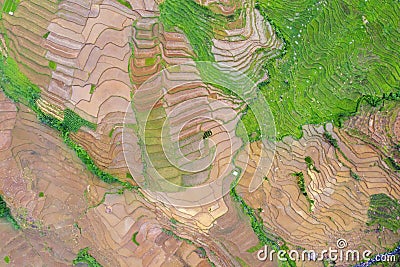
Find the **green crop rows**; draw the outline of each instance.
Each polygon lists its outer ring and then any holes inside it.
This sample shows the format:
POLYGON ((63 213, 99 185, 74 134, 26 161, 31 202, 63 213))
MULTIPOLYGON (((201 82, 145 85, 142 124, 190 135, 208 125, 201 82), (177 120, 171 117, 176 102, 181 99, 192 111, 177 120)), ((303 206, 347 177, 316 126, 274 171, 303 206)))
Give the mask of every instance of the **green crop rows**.
POLYGON ((2 11, 7 13, 11 12, 15 12, 18 5, 20 1, 21 0, 5 0, 2 8, 2 11))
MULTIPOLYGON (((331 121, 340 124, 342 119, 355 113, 362 99, 370 103, 369 99, 379 99, 390 93, 399 91, 400 65, 400 53, 398 47, 400 43, 400 31, 398 26, 400 22, 400 4, 395 0, 383 2, 377 0, 361 1, 341 1, 337 0, 327 1, 280 1, 258 0, 255 6, 263 16, 271 22, 280 38, 286 43, 280 57, 269 61, 266 66, 271 80, 260 84, 259 88, 266 98, 275 117, 278 139, 288 135, 298 137, 302 136, 301 126, 307 124, 319 124, 331 121)), ((214 13, 209 9, 189 0, 166 0, 160 7, 160 19, 169 31, 176 27, 183 31, 188 38, 197 56, 197 60, 215 61, 211 52, 212 38, 221 33, 228 18, 214 13)), ((249 113, 243 117, 247 129, 256 132, 252 118, 245 118, 253 114, 249 113)))
POLYGON ((272 61, 267 67, 270 74, 270 82, 260 87, 266 97, 274 114, 277 128, 278 138, 287 135, 301 136, 300 126, 309 123, 322 123, 328 121, 340 122, 341 118, 351 115, 357 110, 358 102, 364 95, 373 97, 382 97, 384 93, 399 91, 400 69, 399 53, 400 35, 399 26, 400 20, 400 6, 398 1, 380 1, 376 0, 362 1, 289 1, 279 1, 259 0, 256 5, 262 14, 270 20, 286 43, 286 48, 280 59, 272 61))
POLYGON ((378 223, 380 229, 384 227, 391 230, 395 232, 400 228, 400 219, 399 221, 400 213, 400 205, 398 201, 384 194, 375 194, 370 197, 370 206, 368 212, 368 216, 371 220, 366 224, 371 225, 377 225, 378 223))
POLYGON ((160 19, 167 31, 174 31, 174 27, 181 29, 187 37, 197 56, 197 59, 203 61, 215 61, 214 57, 211 52, 212 43, 212 39, 217 31, 222 28, 222 22, 221 17, 214 13, 209 9, 198 4, 194 1, 188 0, 168 0, 160 5, 160 19))
POLYGON ((73 111, 69 109, 65 109, 67 110, 64 110, 64 119, 63 123, 65 126, 67 131, 73 132, 77 132, 81 127, 85 126, 93 130, 97 129, 96 128, 96 124, 95 124, 83 119, 77 114, 73 111))
POLYGON ((25 105, 32 107, 36 107, 36 101, 40 96, 40 88, 30 82, 28 78, 23 74, 19 70, 17 63, 9 57, 5 61, 3 57, 0 60, 0 83, 1 87, 9 98, 16 102, 21 102, 25 105))

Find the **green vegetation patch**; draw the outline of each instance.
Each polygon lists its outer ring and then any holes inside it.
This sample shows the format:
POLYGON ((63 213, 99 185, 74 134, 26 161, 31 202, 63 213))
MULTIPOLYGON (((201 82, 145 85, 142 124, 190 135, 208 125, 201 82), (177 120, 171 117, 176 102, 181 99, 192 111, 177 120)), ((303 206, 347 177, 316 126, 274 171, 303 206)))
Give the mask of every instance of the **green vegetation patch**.
POLYGON ((250 253, 253 253, 258 251, 262 248, 263 248, 264 245, 260 242, 260 243, 252 247, 247 250, 246 251, 250 253))
POLYGON ((145 58, 145 66, 153 66, 156 62, 158 57, 149 58, 151 57, 147 58, 145 58))
POLYGON ((132 10, 132 6, 131 5, 128 1, 124 0, 117 0, 119 3, 132 10))
POLYGON ((40 88, 32 83, 30 81, 24 74, 20 72, 17 64, 12 58, 8 57, 7 59, 1 58, 0 61, 0 86, 8 97, 12 99, 15 102, 19 102, 30 107, 36 107, 36 100, 40 98, 40 88))
POLYGON ((197 253, 199 254, 200 258, 206 258, 207 256, 206 250, 202 247, 198 247, 196 250, 197 253))
POLYGON ((65 132, 63 135, 64 142, 72 149, 77 153, 77 155, 86 166, 89 171, 91 172, 103 181, 107 183, 114 183, 119 182, 122 186, 123 184, 124 188, 131 189, 138 188, 133 186, 126 182, 121 182, 115 177, 110 174, 105 172, 98 167, 94 162, 87 152, 79 145, 74 142, 69 136, 69 132, 65 132))
POLYGON ((140 245, 136 239, 137 236, 139 232, 138 231, 134 233, 132 237, 132 242, 136 244, 138 247, 140 245))
POLYGON ((252 109, 247 107, 245 112, 244 114, 241 118, 241 120, 244 126, 246 133, 242 133, 240 132, 240 128, 237 128, 237 135, 241 137, 242 137, 246 134, 247 135, 250 142, 258 141, 261 137, 261 132, 258 121, 257 120, 252 110, 250 110, 252 109))
POLYGON ((300 126, 306 124, 319 124, 329 121, 333 121, 339 125, 342 118, 352 115, 358 108, 360 100, 365 96, 365 101, 377 104, 384 94, 395 92, 399 89, 400 69, 398 42, 400 35, 398 28, 400 21, 400 5, 395 0, 383 2, 378 0, 361 1, 349 0, 341 1, 337 0, 327 1, 287 1, 257 0, 256 7, 265 18, 269 20, 277 31, 279 37, 284 40, 285 46, 279 59, 273 59, 266 65, 270 78, 269 82, 261 85, 260 89, 265 96, 275 117, 278 138, 288 135, 300 137, 302 133, 300 126))
POLYGON ((77 256, 73 261, 73 265, 75 265, 79 263, 85 263, 89 266, 87 267, 102 267, 102 265, 98 263, 96 259, 88 253, 89 248, 87 247, 83 249, 82 249, 78 252, 77 256))
MULTIPOLYGON (((399 91, 400 69, 398 42, 400 35, 398 28, 400 21, 400 5, 394 0, 383 2, 376 0, 362 1, 348 0, 316 1, 287 1, 257 0, 254 7, 273 25, 279 38, 283 40, 285 45, 279 57, 269 60, 264 67, 271 78, 266 82, 260 84, 259 88, 268 101, 275 118, 278 139, 289 134, 299 138, 302 134, 301 126, 307 124, 320 124, 331 120, 340 126, 342 120, 356 112, 361 102, 365 100, 368 104, 379 105, 384 96, 399 91)), ((181 29, 188 38, 196 55, 196 60, 215 61, 211 52, 212 40, 217 34, 222 34, 227 18, 191 0, 166 0, 160 7, 160 18, 167 30, 181 29)), ((257 130, 253 124, 252 112, 248 112, 243 119, 251 136, 257 130)), ((250 141, 258 140, 250 137, 250 141)))
POLYGON ((314 200, 310 198, 306 190, 306 188, 304 179, 304 175, 302 172, 292 173, 293 176, 297 177, 297 181, 299 188, 302 193, 306 198, 310 205, 310 211, 311 213, 314 207, 314 200))
POLYGON ((326 138, 326 139, 334 148, 339 149, 339 146, 337 140, 328 132, 324 132, 323 136, 326 138))
POLYGON ((192 245, 194 244, 193 241, 190 240, 186 238, 181 237, 176 234, 171 230, 163 228, 162 227, 162 231, 166 234, 173 237, 177 240, 183 241, 187 243, 192 245))
POLYGON ((400 172, 400 165, 391 157, 387 157, 389 158, 385 158, 384 161, 393 171, 400 172))
POLYGON ((354 179, 358 181, 362 180, 361 179, 357 173, 352 170, 350 170, 350 176, 354 179))
POLYGON ((12 224, 15 229, 20 229, 20 227, 18 223, 13 217, 9 208, 1 195, 0 196, 0 218, 4 218, 6 219, 12 224))
POLYGON ((191 0, 166 0, 159 6, 160 10, 160 19, 167 31, 174 31, 175 28, 182 30, 188 39, 197 57, 196 60, 205 61, 215 61, 213 54, 211 52, 213 42, 214 34, 222 29, 222 16, 215 14, 209 9, 191 0))
POLYGON ((178 223, 178 219, 177 221, 176 219, 172 217, 172 219, 171 217, 169 221, 174 225, 176 225, 178 223))
POLYGON ((312 170, 318 173, 320 173, 320 172, 315 166, 315 164, 312 158, 308 156, 306 158, 305 156, 305 161, 307 165, 308 169, 312 170))
POLYGON ((5 256, 4 258, 4 262, 7 264, 10 263, 10 257, 9 256, 5 256))
POLYGON ((45 39, 47 39, 48 35, 49 37, 50 31, 46 32, 42 37, 45 39))
POLYGON ((373 225, 379 225, 379 229, 380 228, 384 227, 391 230, 395 232, 400 229, 400 205, 399 201, 391 198, 385 194, 375 194, 370 197, 370 204, 368 212, 369 222, 366 224, 370 226, 373 225))
POLYGON ((5 0, 2 8, 2 11, 7 13, 11 12, 15 12, 18 5, 20 1, 21 0, 5 0))
POLYGON ((49 63, 48 64, 50 69, 55 70, 56 70, 57 66, 57 63, 53 61, 49 61, 49 63))
POLYGON ((96 124, 90 122, 82 118, 77 114, 73 111, 69 109, 65 109, 64 112, 64 119, 63 124, 68 132, 77 132, 81 127, 85 126, 93 130, 97 129, 96 128, 96 124))
POLYGON ((96 88, 96 85, 95 84, 91 84, 90 90, 89 93, 92 94, 93 94, 96 88))

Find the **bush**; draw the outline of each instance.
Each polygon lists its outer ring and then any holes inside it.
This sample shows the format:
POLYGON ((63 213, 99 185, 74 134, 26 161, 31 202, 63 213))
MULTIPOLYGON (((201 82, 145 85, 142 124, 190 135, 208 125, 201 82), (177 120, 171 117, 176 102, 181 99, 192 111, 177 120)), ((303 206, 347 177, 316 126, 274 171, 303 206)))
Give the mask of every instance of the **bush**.
POLYGON ((56 70, 57 66, 57 65, 58 64, 53 61, 49 61, 49 65, 48 63, 50 69, 55 70, 56 70))
POLYGON ((79 263, 85 263, 89 266, 87 267, 102 267, 102 265, 98 263, 96 259, 88 253, 89 248, 87 247, 85 248, 80 250, 76 257, 73 261, 73 265, 75 265, 79 263))
POLYGON ((20 227, 18 223, 13 217, 9 208, 4 200, 0 194, 0 218, 5 218, 12 224, 15 229, 20 229, 20 227))

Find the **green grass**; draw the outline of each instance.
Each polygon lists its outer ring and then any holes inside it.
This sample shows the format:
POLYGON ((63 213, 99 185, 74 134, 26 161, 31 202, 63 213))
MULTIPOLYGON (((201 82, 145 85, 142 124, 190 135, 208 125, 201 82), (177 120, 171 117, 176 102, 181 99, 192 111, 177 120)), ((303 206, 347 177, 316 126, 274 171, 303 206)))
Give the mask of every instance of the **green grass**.
POLYGON ((263 248, 264 245, 260 242, 260 243, 252 247, 247 250, 246 251, 250 253, 253 253, 260 250, 262 248, 263 248))
POLYGON ((153 66, 156 62, 158 57, 155 57, 151 58, 145 58, 145 66, 153 66))
POLYGON ((15 12, 18 5, 20 1, 21 0, 5 0, 2 8, 2 11, 7 13, 11 12, 15 12))
POLYGON ((375 194, 370 197, 370 204, 368 212, 369 222, 366 224, 370 226, 373 225, 378 225, 381 230, 383 226, 384 227, 391 230, 395 232, 400 229, 400 220, 397 218, 400 217, 400 206, 399 202, 395 199, 393 199, 388 196, 384 194, 375 194))
POLYGON ((4 257, 4 261, 7 265, 10 261, 10 257, 8 255, 4 257))
POLYGON ((193 241, 190 240, 186 238, 181 237, 176 234, 171 230, 163 228, 162 227, 162 231, 166 234, 173 237, 177 240, 186 242, 188 244, 192 245, 194 244, 193 241))
POLYGON ((4 200, 0 194, 0 218, 4 218, 12 224, 15 229, 20 229, 20 227, 18 223, 13 217, 9 208, 4 200))
POLYGON ((8 57, 5 61, 4 58, 0 58, 0 87, 4 90, 5 94, 15 102, 20 102, 25 105, 31 107, 36 107, 36 101, 40 96, 40 88, 29 81, 29 80, 25 75, 20 72, 17 64, 12 58, 8 57))
POLYGON ((178 223, 178 219, 177 221, 176 219, 172 217, 172 219, 171 217, 169 221, 174 225, 176 225, 178 223))
POLYGON ((44 197, 44 192, 39 192, 39 195, 37 195, 41 198, 44 197))
MULTIPOLYGON (((248 135, 249 142, 253 142, 259 140, 261 136, 261 131, 255 116, 253 112, 250 108, 247 107, 245 113, 246 115, 241 118, 242 121, 245 129, 246 133, 242 133, 239 127, 236 132, 238 136, 243 137, 244 135, 248 135)), ((245 140, 245 137, 241 139, 245 140)))
POLYGON ((96 85, 95 84, 91 84, 90 92, 88 93, 93 94, 96 88, 96 85))
POLYGON ((57 63, 53 61, 49 61, 49 63, 48 64, 50 69, 55 70, 56 70, 57 66, 57 63))
POLYGON ((82 249, 78 252, 77 256, 73 261, 73 265, 77 265, 79 263, 85 263, 89 266, 87 267, 101 267, 103 266, 99 264, 95 258, 88 253, 89 247, 82 249))
POLYGON ((48 35, 49 37, 50 31, 46 32, 42 37, 45 39, 47 39, 48 35))

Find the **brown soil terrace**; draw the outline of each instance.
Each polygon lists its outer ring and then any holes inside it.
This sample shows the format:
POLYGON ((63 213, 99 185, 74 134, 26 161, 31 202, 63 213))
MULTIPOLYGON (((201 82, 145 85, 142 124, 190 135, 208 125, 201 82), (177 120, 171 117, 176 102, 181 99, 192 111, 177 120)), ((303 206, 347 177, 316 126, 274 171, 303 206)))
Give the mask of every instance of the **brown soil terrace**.
POLYGON ((15 216, 23 228, 19 233, 10 229, 6 223, 0 223, 0 234, 4 243, 0 249, 0 255, 9 255, 14 266, 25 266, 26 258, 20 256, 22 252, 25 256, 32 255, 31 263, 35 266, 54 263, 58 266, 69 266, 80 248, 90 246, 92 255, 104 266, 132 266, 132 264, 144 266, 208 266, 206 259, 201 258, 196 246, 178 240, 162 231, 163 224, 168 225, 168 219, 153 206, 135 193, 127 191, 120 195, 108 185, 101 182, 86 170, 80 161, 62 142, 54 131, 38 123, 34 115, 21 105, 18 113, 14 104, 0 94, 2 137, 0 165, 3 173, 0 183, 0 190, 12 209, 15 216), (133 244, 132 239, 134 232, 138 232, 136 240, 140 245, 133 244), (114 194, 107 194, 103 203, 100 202, 104 194, 113 190, 114 194), (39 197, 39 192, 43 192, 45 197, 39 197))
MULTIPOLYGON (((328 246, 335 247, 336 239, 345 238, 351 247, 367 249, 374 247, 378 244, 378 239, 387 244, 395 243, 399 238, 399 234, 388 231, 377 233, 367 230, 366 222, 368 221, 367 211, 369 206, 369 196, 373 194, 384 193, 396 199, 400 198, 399 181, 399 175, 390 171, 382 160, 379 152, 371 146, 341 130, 333 130, 328 126, 328 130, 338 140, 340 148, 348 159, 346 159, 323 137, 324 127, 304 126, 304 136, 298 141, 288 137, 278 143, 275 158, 267 179, 259 189, 252 193, 248 192, 249 179, 254 171, 254 167, 249 166, 237 189, 244 198, 246 202, 255 209, 261 208, 260 215, 268 229, 293 245, 309 248, 324 249, 328 246), (299 171, 303 172, 307 191, 311 199, 315 200, 315 207, 310 212, 310 205, 300 191, 296 179, 292 174, 299 171), (311 157, 320 173, 309 169, 304 160, 307 155, 311 157), (350 176, 350 168, 360 176, 361 180, 357 181, 350 176)), ((257 151, 257 143, 252 143, 252 151, 257 151)))

